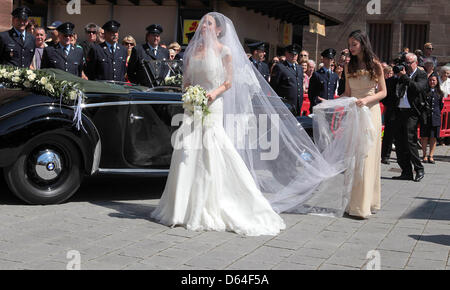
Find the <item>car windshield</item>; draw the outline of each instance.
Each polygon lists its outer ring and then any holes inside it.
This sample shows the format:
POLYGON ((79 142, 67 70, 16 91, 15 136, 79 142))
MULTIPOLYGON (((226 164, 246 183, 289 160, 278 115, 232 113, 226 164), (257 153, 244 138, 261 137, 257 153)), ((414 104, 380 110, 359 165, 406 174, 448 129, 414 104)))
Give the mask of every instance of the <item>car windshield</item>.
POLYGON ((144 67, 147 75, 150 81, 150 88, 165 87, 172 87, 181 88, 183 79, 183 62, 179 60, 152 60, 144 62, 144 67))

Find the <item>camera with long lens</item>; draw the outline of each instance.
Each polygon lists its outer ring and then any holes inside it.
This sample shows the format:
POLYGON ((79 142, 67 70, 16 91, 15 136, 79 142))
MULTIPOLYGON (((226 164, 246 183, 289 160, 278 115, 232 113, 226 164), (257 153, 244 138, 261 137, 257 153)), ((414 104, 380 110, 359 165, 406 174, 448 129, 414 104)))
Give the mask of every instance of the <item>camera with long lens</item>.
POLYGON ((401 52, 398 58, 394 59, 394 63, 393 70, 394 74, 397 74, 404 69, 406 69, 407 64, 406 63, 406 54, 405 52, 401 52))

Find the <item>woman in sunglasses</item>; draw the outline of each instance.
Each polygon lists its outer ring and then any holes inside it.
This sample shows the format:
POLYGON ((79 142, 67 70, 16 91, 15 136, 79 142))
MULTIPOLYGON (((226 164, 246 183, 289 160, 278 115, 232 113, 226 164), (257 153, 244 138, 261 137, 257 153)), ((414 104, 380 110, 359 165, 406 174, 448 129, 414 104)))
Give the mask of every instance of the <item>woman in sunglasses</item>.
MULTIPOLYGON (((122 41, 122 45, 127 48, 127 56, 126 65, 128 68, 128 63, 130 58, 133 47, 134 47, 136 46, 136 42, 134 38, 130 35, 128 35, 124 37, 122 41)), ((129 82, 128 79, 127 74, 125 77, 127 82, 129 82)))

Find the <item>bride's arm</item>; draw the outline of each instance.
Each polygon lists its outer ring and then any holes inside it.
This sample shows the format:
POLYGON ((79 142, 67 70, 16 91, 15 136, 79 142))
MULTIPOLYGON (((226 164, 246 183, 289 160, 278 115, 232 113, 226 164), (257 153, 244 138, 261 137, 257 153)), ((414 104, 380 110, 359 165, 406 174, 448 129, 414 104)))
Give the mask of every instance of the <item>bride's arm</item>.
POLYGON ((222 60, 225 68, 225 79, 224 83, 217 88, 211 91, 207 94, 207 96, 210 101, 210 103, 214 101, 217 97, 226 91, 231 88, 233 72, 232 62, 232 58, 230 54, 226 54, 223 58, 222 60))
POLYGON ((387 90, 383 71, 381 63, 377 61, 376 63, 375 61, 375 67, 376 65, 375 71, 377 75, 378 81, 378 91, 376 94, 367 96, 367 97, 360 99, 357 100, 356 104, 361 107, 367 105, 367 104, 377 102, 381 100, 386 97, 387 93, 387 90))

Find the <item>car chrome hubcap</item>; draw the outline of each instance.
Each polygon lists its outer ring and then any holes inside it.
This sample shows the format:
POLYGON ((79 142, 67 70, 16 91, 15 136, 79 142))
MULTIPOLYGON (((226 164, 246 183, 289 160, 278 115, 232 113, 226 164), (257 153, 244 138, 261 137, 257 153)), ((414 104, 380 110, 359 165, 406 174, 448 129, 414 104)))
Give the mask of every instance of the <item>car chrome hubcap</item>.
POLYGON ((62 170, 61 158, 56 152, 48 149, 47 150, 41 151, 37 154, 36 164, 35 165, 35 170, 38 177, 46 181, 49 181, 57 178, 60 174, 62 170))

